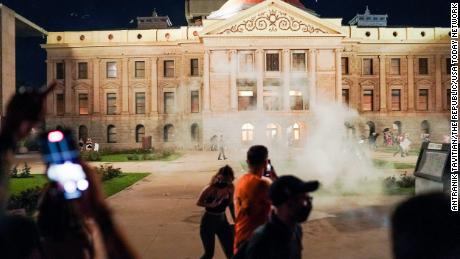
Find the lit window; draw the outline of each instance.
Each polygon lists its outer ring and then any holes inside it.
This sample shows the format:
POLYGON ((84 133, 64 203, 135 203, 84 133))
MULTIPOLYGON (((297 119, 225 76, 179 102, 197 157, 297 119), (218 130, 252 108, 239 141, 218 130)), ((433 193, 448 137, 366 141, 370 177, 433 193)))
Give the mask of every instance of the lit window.
POLYGON ((254 126, 251 124, 247 123, 242 126, 242 141, 244 142, 248 142, 253 141, 254 135, 254 126))
POLYGON ((194 113, 198 113, 199 111, 199 91, 195 90, 196 91, 191 91, 191 112, 194 113))
POLYGON ((289 91, 290 99, 290 106, 291 110, 303 110, 303 95, 301 91, 295 90, 291 90, 289 91))
POLYGON ((363 97, 362 110, 365 111, 372 111, 373 109, 373 90, 364 90, 363 93, 363 97))
POLYGON ((117 63, 115 62, 107 62, 106 65, 106 77, 109 78, 116 78, 117 76, 117 63))
POLYGON ((89 107, 88 100, 88 94, 79 94, 78 96, 79 110, 79 114, 81 115, 85 115, 89 114, 89 110, 88 105, 89 107))

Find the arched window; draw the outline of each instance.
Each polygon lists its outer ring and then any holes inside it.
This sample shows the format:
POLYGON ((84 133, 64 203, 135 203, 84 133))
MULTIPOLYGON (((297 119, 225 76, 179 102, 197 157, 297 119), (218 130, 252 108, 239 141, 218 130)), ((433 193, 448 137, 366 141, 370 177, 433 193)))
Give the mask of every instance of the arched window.
POLYGON ((421 127, 422 134, 428 134, 432 133, 430 131, 430 125, 428 121, 426 120, 424 120, 423 122, 422 120, 421 127))
POLYGON ((248 142, 253 141, 254 135, 254 126, 251 124, 247 123, 242 126, 242 141, 244 142, 248 142))
POLYGON ((271 123, 267 125, 266 131, 266 135, 269 140, 274 140, 278 138, 278 128, 275 124, 271 123))
POLYGON ((164 142, 169 142, 174 140, 174 126, 170 124, 168 124, 164 126, 164 132, 163 136, 164 142))
POLYGON ((294 123, 293 127, 292 125, 293 129, 293 139, 297 141, 300 140, 300 125, 298 123, 294 123))
POLYGON ((142 125, 137 125, 136 127, 135 138, 137 143, 143 142, 142 141, 145 135, 145 127, 142 125))
POLYGON ((116 127, 112 125, 109 125, 107 128, 107 142, 110 143, 116 143, 117 141, 117 136, 116 127))
POLYGON ((198 142, 199 138, 199 127, 197 123, 195 123, 191 125, 191 129, 190 134, 191 132, 191 138, 192 142, 198 142))
POLYGON ((402 123, 399 121, 395 121, 393 124, 393 129, 396 130, 398 135, 402 134, 402 123))
POLYGON ((78 133, 78 137, 79 141, 80 139, 84 141, 85 143, 88 137, 88 131, 86 126, 84 125, 80 125, 79 128, 78 133))

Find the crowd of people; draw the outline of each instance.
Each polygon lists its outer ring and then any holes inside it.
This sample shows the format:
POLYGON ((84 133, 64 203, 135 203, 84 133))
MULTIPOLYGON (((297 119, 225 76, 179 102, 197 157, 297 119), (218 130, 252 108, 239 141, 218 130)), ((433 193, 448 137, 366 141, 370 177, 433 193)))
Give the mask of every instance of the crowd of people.
MULTIPOLYGON (((112 213, 101 192, 100 183, 91 167, 83 161, 78 161, 89 183, 89 187, 80 198, 70 200, 65 198, 61 187, 55 182, 50 182, 44 191, 39 204, 37 221, 28 218, 9 214, 5 207, 8 197, 8 174, 11 158, 18 142, 29 134, 31 129, 43 120, 44 102, 48 93, 52 92, 55 83, 43 91, 28 89, 19 91, 12 99, 7 107, 6 116, 0 132, 0 258, 140 258, 113 219, 112 213)), ((313 199, 311 194, 320 187, 319 181, 304 181, 292 175, 278 176, 269 159, 268 150, 265 146, 257 145, 249 148, 247 155, 248 172, 239 177, 234 185, 235 176, 232 168, 228 165, 219 169, 198 197, 197 205, 205 208, 200 227, 200 236, 203 244, 204 252, 201 258, 213 258, 215 247, 215 236, 218 237, 227 258, 266 259, 297 259, 302 257, 303 244, 301 223, 307 220, 313 208, 313 199), (228 208, 235 224, 231 225, 225 215, 228 208)), ((393 254, 396 259, 410 258, 460 258, 460 225, 459 214, 451 213, 449 196, 443 193, 433 193, 414 197, 398 206, 392 217, 392 226, 393 254)))

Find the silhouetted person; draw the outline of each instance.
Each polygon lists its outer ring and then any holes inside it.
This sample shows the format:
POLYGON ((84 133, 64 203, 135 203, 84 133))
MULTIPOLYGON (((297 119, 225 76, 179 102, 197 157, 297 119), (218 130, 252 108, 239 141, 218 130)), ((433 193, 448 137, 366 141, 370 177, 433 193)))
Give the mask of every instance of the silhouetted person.
POLYGON ((210 183, 202 192, 197 202, 197 206, 205 207, 205 212, 202 218, 200 228, 200 235, 205 252, 201 258, 204 259, 213 258, 215 246, 215 236, 217 235, 226 256, 229 259, 233 257, 233 240, 234 236, 232 228, 229 224, 225 213, 228 206, 234 222, 235 220, 235 215, 233 202, 234 184, 233 186, 234 174, 233 169, 227 165, 221 168, 220 168, 216 175, 213 176, 210 183))
MULTIPOLYGON (((270 182, 265 179, 262 179, 262 176, 266 170, 268 163, 268 150, 265 146, 257 145, 251 147, 247 153, 247 163, 249 168, 249 172, 241 176, 238 181, 236 186, 234 198, 236 212, 235 231, 234 252, 252 236, 254 230, 268 221, 271 203, 268 194, 270 182)), ((272 169, 269 176, 273 180, 277 178, 274 168, 272 169)))
POLYGON ((222 156, 222 159, 226 160, 228 158, 225 155, 225 145, 223 137, 223 135, 220 135, 219 144, 218 142, 219 153, 218 160, 222 160, 221 159, 222 156))
POLYGON ((38 220, 40 231, 43 236, 45 254, 51 258, 92 258, 93 255, 105 255, 109 258, 121 259, 138 257, 114 221, 111 211, 102 193, 101 185, 94 169, 90 167, 83 161, 79 161, 89 183, 88 189, 82 193, 82 197, 71 200, 65 200, 61 190, 54 185, 47 189, 41 202, 38 220), (95 245, 91 242, 92 237, 91 233, 100 232, 103 250, 97 250, 95 245), (73 251, 73 255, 65 256, 69 251, 73 251), (57 212, 55 207, 63 209, 57 212))
POLYGON ((11 158, 18 142, 23 139, 28 135, 32 128, 42 121, 46 96, 54 89, 56 83, 52 83, 47 89, 20 88, 18 92, 12 98, 9 102, 6 111, 6 116, 1 126, 0 133, 0 258, 42 258, 42 251, 39 242, 39 238, 35 223, 29 219, 17 216, 10 216, 6 215, 5 207, 8 196, 7 177, 10 166, 11 158))
POLYGON ((397 206, 392 218, 392 236, 394 259, 453 259, 460 258, 460 213, 451 211, 449 195, 442 193, 430 193, 413 197, 397 206))
POLYGON ((307 220, 312 209, 312 198, 308 193, 318 190, 319 182, 317 181, 304 182, 297 177, 288 175, 290 176, 282 176, 271 185, 269 193, 274 209, 268 222, 256 230, 246 246, 241 248, 245 258, 250 259, 300 259, 302 250, 302 229, 299 224, 307 220))

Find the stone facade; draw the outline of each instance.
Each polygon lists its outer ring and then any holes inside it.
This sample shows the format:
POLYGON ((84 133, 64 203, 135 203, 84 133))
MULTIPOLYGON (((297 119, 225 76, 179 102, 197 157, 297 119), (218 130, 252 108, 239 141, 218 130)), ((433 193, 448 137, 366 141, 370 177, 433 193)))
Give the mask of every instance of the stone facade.
POLYGON ((204 20, 202 26, 192 26, 173 29, 64 32, 50 32, 46 43, 48 80, 58 79, 59 86, 47 102, 47 128, 65 126, 74 129, 82 137, 90 137, 104 148, 132 148, 142 146, 137 140, 151 135, 153 147, 208 148, 214 136, 224 135, 228 145, 248 145, 252 143, 287 143, 300 145, 307 137, 308 129, 314 127, 310 120, 316 107, 330 103, 342 103, 358 111, 363 121, 354 126, 365 134, 367 121, 372 121, 377 132, 393 127, 394 122, 401 122, 401 131, 409 133, 415 142, 420 142, 421 123, 427 120, 433 140, 440 140, 449 133, 448 112, 448 93, 450 78, 447 66, 449 55, 449 28, 360 28, 353 26, 342 26, 341 19, 318 18, 310 13, 279 0, 273 0, 260 3, 225 20, 204 20))

